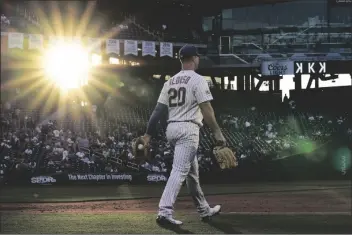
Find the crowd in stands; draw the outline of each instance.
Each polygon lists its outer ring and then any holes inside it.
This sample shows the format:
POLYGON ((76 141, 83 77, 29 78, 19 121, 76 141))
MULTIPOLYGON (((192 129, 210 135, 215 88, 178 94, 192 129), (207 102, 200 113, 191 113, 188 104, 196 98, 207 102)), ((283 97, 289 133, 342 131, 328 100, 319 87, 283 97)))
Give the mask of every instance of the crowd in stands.
POLYGON ((1 14, 1 28, 4 29, 2 28, 6 29, 6 26, 7 28, 10 24, 10 20, 3 14, 1 14))
MULTIPOLYGON (((118 109, 113 112, 100 106, 88 111, 89 115, 82 115, 77 116, 69 114, 64 117, 56 118, 44 116, 37 110, 29 110, 25 107, 11 103, 2 103, 1 116, 0 177, 12 170, 21 170, 28 171, 34 174, 60 172, 112 172, 137 171, 166 172, 171 168, 173 151, 165 139, 165 126, 160 125, 158 135, 153 139, 150 150, 150 158, 146 161, 139 162, 133 155, 131 149, 131 140, 143 134, 155 100, 147 107, 137 102, 131 105, 114 104, 118 109)), ((240 159, 240 164, 244 162, 252 162, 256 163, 301 153, 305 151, 311 151, 328 142, 335 137, 352 139, 352 129, 351 120, 347 115, 339 116, 333 116, 321 113, 299 112, 293 101, 285 101, 284 106, 288 107, 286 112, 280 112, 266 111, 254 106, 240 109, 232 109, 225 112, 217 112, 219 122, 229 145, 240 159)), ((158 40, 176 42, 200 41, 199 31, 189 26, 193 30, 180 30, 186 25, 182 23, 176 24, 158 20, 145 22, 140 18, 122 13, 118 20, 109 25, 107 30, 118 31, 117 37, 123 39, 146 40, 158 40)), ((201 130, 200 145, 197 156, 201 171, 209 171, 215 167, 212 158, 212 134, 208 128, 204 126, 201 130)), ((35 24, 39 24, 39 18, 24 8, 15 8, 18 15, 35 24)), ((265 43, 282 42, 277 38, 288 40, 290 35, 283 32, 273 36, 265 37, 265 43)), ((314 39, 320 35, 312 31, 316 28, 311 28, 297 40, 305 41, 307 36, 314 39)), ((1 19, 1 29, 17 24, 2 14, 1 19)), ((246 61, 258 60, 258 54, 250 54, 254 58, 242 56, 246 61)), ((350 33, 341 38, 351 42, 350 33)), ((240 52, 244 49, 241 44, 240 52)), ((162 14, 169 14, 165 10, 162 14)), ((334 39, 335 34, 331 35, 334 39)))
POLYGON ((15 4, 11 5, 5 5, 4 12, 1 16, 1 32, 11 32, 32 33, 42 33, 40 21, 39 17, 32 11, 28 8, 23 5, 19 4, 15 4))
MULTIPOLYGON (((142 105, 124 106, 120 103, 116 103, 118 112, 113 112, 109 109, 98 109, 94 105, 92 110, 86 110, 86 116, 78 118, 70 112, 54 121, 43 118, 37 111, 11 107, 11 103, 2 104, 1 120, 0 174, 3 176, 11 170, 21 170, 36 173, 75 172, 88 173, 144 171, 149 172, 166 172, 171 169, 173 150, 167 142, 164 132, 165 128, 161 123, 158 134, 151 143, 150 156, 147 160, 136 160, 131 151, 131 140, 144 133, 149 116, 152 110, 142 105)), ((327 143, 336 137, 352 139, 352 126, 347 116, 328 116, 321 114, 311 114, 297 111, 293 100, 284 104, 288 107, 286 114, 271 112, 266 112, 253 107, 245 109, 234 109, 227 112, 217 113, 219 122, 228 144, 240 159, 240 164, 247 162, 254 164, 312 151, 327 143)), ((210 130, 205 126, 201 131, 200 145, 197 156, 201 172, 213 170, 215 166, 211 154, 213 142, 210 130)))

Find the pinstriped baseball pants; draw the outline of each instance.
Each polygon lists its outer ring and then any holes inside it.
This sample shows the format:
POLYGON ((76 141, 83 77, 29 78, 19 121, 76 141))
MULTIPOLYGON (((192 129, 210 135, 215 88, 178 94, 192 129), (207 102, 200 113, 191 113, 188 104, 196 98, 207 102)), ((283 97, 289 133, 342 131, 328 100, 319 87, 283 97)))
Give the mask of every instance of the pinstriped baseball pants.
POLYGON ((205 198, 199 182, 199 174, 198 161, 196 156, 199 143, 199 126, 193 123, 183 122, 176 123, 170 123, 167 128, 166 135, 171 146, 175 148, 172 170, 159 203, 159 215, 168 217, 172 215, 175 202, 182 186, 185 179, 188 188, 198 212, 202 215, 206 215, 209 211, 210 207, 205 198))

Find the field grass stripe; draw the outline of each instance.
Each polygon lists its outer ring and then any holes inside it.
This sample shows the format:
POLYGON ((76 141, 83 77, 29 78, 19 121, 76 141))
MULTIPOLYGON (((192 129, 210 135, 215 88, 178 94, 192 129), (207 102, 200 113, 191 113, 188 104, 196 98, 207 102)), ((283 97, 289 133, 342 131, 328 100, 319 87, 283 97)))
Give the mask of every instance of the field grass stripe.
MULTIPOLYGON (((44 199, 43 201, 38 200, 34 200, 29 202, 21 201, 14 201, 4 202, 0 204, 5 204, 28 203, 69 203, 92 202, 110 201, 125 200, 140 200, 160 198, 161 196, 161 192, 160 195, 156 196, 140 196, 142 197, 135 196, 119 198, 118 197, 114 198, 106 198, 86 199, 82 199, 64 200, 66 199, 54 201, 44 199)), ((221 195, 219 196, 234 195, 258 194, 269 193, 277 193, 294 192, 298 192, 321 191, 326 191, 334 189, 349 189, 352 187, 348 186, 342 186, 340 187, 327 187, 299 189, 295 189, 273 190, 254 191, 236 192, 213 193, 211 193, 206 194, 206 196, 214 196, 221 195)), ((178 198, 189 197, 188 193, 185 195, 183 194, 178 196, 178 198)))

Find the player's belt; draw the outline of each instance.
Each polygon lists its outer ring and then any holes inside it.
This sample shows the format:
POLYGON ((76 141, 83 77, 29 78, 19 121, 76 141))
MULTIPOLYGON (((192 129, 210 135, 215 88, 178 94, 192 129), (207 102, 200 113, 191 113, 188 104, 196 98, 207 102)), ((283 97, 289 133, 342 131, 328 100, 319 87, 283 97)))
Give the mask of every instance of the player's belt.
POLYGON ((194 121, 190 120, 186 120, 184 121, 170 121, 166 122, 169 124, 170 123, 180 123, 184 122, 196 124, 196 125, 200 127, 202 126, 194 121))

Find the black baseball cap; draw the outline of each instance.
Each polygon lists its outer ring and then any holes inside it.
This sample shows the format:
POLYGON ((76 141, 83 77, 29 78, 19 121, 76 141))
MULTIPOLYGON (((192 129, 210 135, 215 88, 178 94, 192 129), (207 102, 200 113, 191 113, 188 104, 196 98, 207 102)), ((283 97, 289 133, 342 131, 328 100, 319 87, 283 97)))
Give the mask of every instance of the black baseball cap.
POLYGON ((179 52, 179 58, 181 59, 185 58, 189 58, 193 56, 200 56, 196 47, 191 45, 186 45, 182 47, 179 52))

